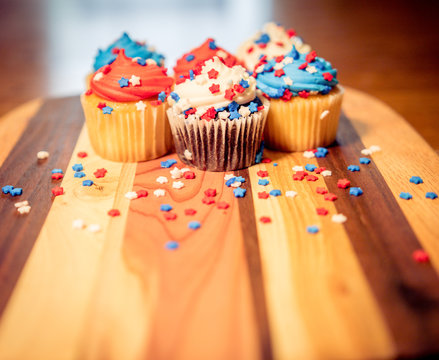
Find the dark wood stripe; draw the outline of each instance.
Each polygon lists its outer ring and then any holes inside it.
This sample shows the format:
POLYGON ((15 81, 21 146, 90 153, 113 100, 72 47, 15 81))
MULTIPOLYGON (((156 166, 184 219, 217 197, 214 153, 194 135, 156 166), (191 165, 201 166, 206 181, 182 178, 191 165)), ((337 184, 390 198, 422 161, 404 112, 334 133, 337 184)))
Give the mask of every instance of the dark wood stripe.
POLYGON ((235 175, 244 177, 247 180, 240 186, 247 190, 245 197, 238 200, 241 219, 245 219, 245 221, 241 220, 241 224, 247 261, 254 306, 260 340, 261 351, 263 359, 272 359, 273 357, 270 332, 267 313, 267 309, 264 286, 261 260, 254 208, 249 174, 247 169, 235 171, 235 175))
MULTIPOLYGON (((335 147, 330 147, 330 155, 322 159, 317 159, 320 166, 325 166, 332 171, 332 177, 326 177, 325 181, 330 192, 337 194, 338 198, 335 203, 337 210, 348 217, 345 227, 357 256, 385 318, 397 347, 397 355, 401 357, 412 357, 439 351, 439 277, 431 265, 414 263, 410 254, 421 246, 387 184, 373 161, 368 165, 360 165, 361 171, 352 173, 346 170, 349 164, 359 164, 360 151, 365 147, 348 118, 342 114, 335 147), (361 197, 350 196, 347 190, 337 189, 337 181, 341 178, 348 178, 351 182, 351 186, 359 186, 365 192, 361 197)), ((379 156, 387 156, 384 152, 379 156)))
POLYGON ((23 195, 14 197, 1 193, 0 200, 0 316, 1 316, 40 231, 52 204, 51 188, 62 182, 51 182, 51 169, 60 168, 65 171, 84 121, 78 96, 65 98, 47 100, 42 106, 39 111, 30 121, 16 145, 12 150, 0 169, 0 186, 8 184, 23 188, 23 195), (19 215, 13 203, 24 200, 28 200, 32 208, 28 215, 19 215), (49 158, 43 161, 37 160, 37 153, 41 150, 47 150, 50 154, 49 158))

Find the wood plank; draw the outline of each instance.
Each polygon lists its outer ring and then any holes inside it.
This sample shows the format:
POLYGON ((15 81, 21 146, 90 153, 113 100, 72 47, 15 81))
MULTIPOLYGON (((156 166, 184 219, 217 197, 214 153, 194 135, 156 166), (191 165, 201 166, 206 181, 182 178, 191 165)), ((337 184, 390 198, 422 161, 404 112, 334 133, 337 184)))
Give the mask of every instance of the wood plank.
POLYGON ((350 358, 354 359, 375 358, 388 358, 396 353, 385 322, 375 300, 343 226, 330 221, 330 215, 337 213, 334 204, 323 200, 323 196, 316 194, 315 187, 326 185, 321 178, 317 182, 293 181, 291 168, 295 165, 316 164, 316 161, 303 158, 301 154, 278 153, 268 151, 264 153, 279 165, 276 167, 271 164, 262 164, 249 168, 254 201, 268 303, 268 312, 275 356, 280 359, 303 358, 350 358), (259 199, 258 192, 268 192, 273 189, 281 189, 283 195, 277 198, 259 199), (266 186, 257 185, 259 170, 268 170, 270 184, 266 186), (310 225, 318 225, 321 229, 318 234, 307 234, 306 227, 310 225), (329 210, 329 216, 317 216, 315 207, 324 207, 329 210), (285 190, 292 190, 298 193, 297 198, 286 198, 285 190), (257 221, 263 216, 269 216, 273 221, 267 224, 257 221))

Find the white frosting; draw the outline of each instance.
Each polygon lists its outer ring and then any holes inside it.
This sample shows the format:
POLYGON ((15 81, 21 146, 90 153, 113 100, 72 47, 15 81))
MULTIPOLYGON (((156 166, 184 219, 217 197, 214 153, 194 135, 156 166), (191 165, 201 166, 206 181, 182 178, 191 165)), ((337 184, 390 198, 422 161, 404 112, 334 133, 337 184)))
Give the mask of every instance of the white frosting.
POLYGON ((261 55, 267 55, 267 59, 269 60, 277 56, 283 55, 290 51, 293 45, 295 45, 297 50, 302 53, 310 52, 311 48, 308 44, 304 44, 300 37, 295 36, 289 37, 284 27, 272 22, 264 24, 262 31, 258 31, 255 35, 240 45, 237 51, 237 58, 243 62, 249 70, 253 70, 255 66, 258 62, 261 55), (270 37, 270 41, 267 43, 265 48, 260 48, 257 44, 253 43, 264 33, 270 37), (249 53, 248 49, 253 47, 253 51, 249 53), (276 43, 282 43, 281 47, 276 43))
POLYGON ((175 86, 174 92, 179 95, 180 100, 173 105, 173 109, 175 113, 179 113, 191 107, 197 109, 197 114, 202 115, 210 107, 220 108, 229 105, 233 100, 240 104, 244 104, 253 100, 256 96, 256 82, 254 78, 249 76, 245 69, 241 66, 237 65, 230 68, 225 65, 216 56, 205 62, 199 75, 195 76, 194 80, 188 80, 175 86), (249 85, 242 93, 235 92, 235 96, 232 101, 225 98, 226 90, 233 87, 234 85, 239 84, 242 79, 246 80, 249 85), (219 73, 216 79, 209 79, 208 72, 213 69, 219 73), (209 89, 214 84, 219 86, 219 91, 213 94, 209 89))

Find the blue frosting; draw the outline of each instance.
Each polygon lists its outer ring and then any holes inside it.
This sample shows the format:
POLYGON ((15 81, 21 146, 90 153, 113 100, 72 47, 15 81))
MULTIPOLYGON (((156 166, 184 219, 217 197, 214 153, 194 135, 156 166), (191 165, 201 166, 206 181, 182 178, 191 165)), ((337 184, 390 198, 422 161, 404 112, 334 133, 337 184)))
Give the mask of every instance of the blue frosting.
POLYGON ((308 92, 314 91, 320 94, 327 94, 332 88, 338 84, 337 75, 337 70, 332 68, 331 64, 322 58, 316 57, 314 61, 310 62, 309 65, 314 67, 316 71, 312 74, 304 69, 299 69, 299 66, 306 62, 306 54, 299 53, 293 45, 292 50, 284 56, 293 58, 293 63, 285 64, 282 68, 286 74, 280 77, 276 76, 274 67, 277 63, 274 58, 264 65, 264 70, 258 73, 256 78, 257 82, 257 88, 273 98, 279 98, 283 96, 285 89, 291 90, 293 96, 297 96, 299 92, 304 90, 308 92), (325 80, 322 73, 330 73, 333 77, 332 81, 325 80), (288 77, 293 81, 292 85, 287 85, 282 78, 288 77))
POLYGON ((93 66, 95 71, 96 71, 103 66, 110 64, 116 59, 117 55, 112 52, 113 48, 125 49, 125 55, 132 58, 137 57, 144 59, 152 59, 156 61, 158 65, 161 65, 164 59, 164 56, 156 52, 150 51, 146 45, 139 44, 131 39, 127 33, 123 33, 121 37, 108 47, 107 49, 103 50, 99 49, 93 66))

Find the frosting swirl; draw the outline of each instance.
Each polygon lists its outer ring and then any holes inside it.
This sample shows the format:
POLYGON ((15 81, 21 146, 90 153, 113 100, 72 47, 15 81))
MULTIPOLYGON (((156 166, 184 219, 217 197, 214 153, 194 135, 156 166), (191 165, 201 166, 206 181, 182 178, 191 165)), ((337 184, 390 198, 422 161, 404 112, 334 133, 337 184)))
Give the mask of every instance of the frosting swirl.
POLYGON ((216 45, 215 40, 209 37, 203 44, 187 53, 177 60, 176 66, 174 68, 174 75, 178 83, 179 79, 189 78, 189 70, 193 70, 202 65, 204 61, 210 59, 214 56, 221 58, 224 62, 224 64, 230 67, 241 64, 237 58, 222 48, 216 45))
POLYGON ((156 52, 153 47, 149 47, 145 44, 140 43, 132 40, 127 33, 124 32, 121 37, 114 42, 107 48, 105 50, 99 49, 95 59, 93 67, 95 72, 100 68, 105 65, 110 64, 115 60, 117 56, 118 50, 124 49, 126 56, 134 58, 134 57, 138 57, 144 59, 151 59, 155 61, 157 65, 163 65, 164 60, 164 56, 156 52))
POLYGON ((253 70, 255 66, 258 62, 261 56, 266 55, 268 60, 286 53, 294 45, 299 52, 306 53, 310 51, 311 47, 303 42, 302 38, 296 35, 295 31, 291 29, 286 30, 284 27, 273 22, 269 22, 264 25, 262 31, 258 31, 255 35, 243 43, 237 50, 237 56, 245 65, 249 70, 253 70))
MULTIPOLYGON (((203 114, 208 109, 212 107, 216 109, 228 106, 232 102, 239 104, 244 104, 253 100, 256 96, 256 80, 250 76, 242 66, 238 65, 231 67, 226 66, 219 58, 215 56, 203 64, 200 74, 195 76, 192 80, 187 80, 175 86, 174 92, 179 100, 175 103, 173 107, 176 112, 181 112, 189 108, 196 109, 197 114, 203 114)), ((173 102, 170 98, 168 96, 168 101, 173 102)))
POLYGON ((332 68, 331 64, 322 58, 316 56, 315 50, 305 54, 299 53, 294 46, 285 56, 280 56, 268 61, 262 58, 256 66, 254 75, 257 81, 257 88, 272 98, 283 98, 288 101, 291 96, 307 97, 310 95, 323 94, 327 94, 332 88, 338 84, 337 75, 337 70, 332 68))
POLYGON ((94 74, 89 86, 95 94, 100 97, 107 100, 119 102, 126 102, 137 101, 150 98, 156 96, 163 91, 167 93, 169 92, 174 82, 173 78, 167 76, 167 69, 153 64, 148 64, 142 65, 137 62, 139 60, 128 58, 125 54, 122 48, 114 62, 110 65, 105 65, 94 74))

